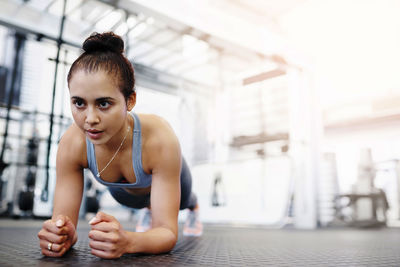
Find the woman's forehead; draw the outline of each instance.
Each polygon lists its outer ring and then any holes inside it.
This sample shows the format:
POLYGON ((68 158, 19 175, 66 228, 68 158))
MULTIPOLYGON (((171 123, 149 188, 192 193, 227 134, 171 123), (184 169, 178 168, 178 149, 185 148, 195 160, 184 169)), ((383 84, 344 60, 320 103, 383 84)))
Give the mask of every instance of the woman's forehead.
POLYGON ((89 72, 83 71, 85 70, 81 70, 77 72, 72 78, 69 84, 70 91, 71 95, 90 95, 97 96, 101 95, 101 97, 106 97, 110 95, 116 95, 121 94, 120 90, 115 82, 113 76, 103 71, 89 72))
POLYGON ((107 72, 101 70, 95 71, 89 71, 91 72, 82 69, 82 70, 77 71, 73 76, 70 81, 70 85, 80 84, 85 83, 94 84, 96 83, 100 85, 104 84, 108 86, 109 85, 117 86, 116 77, 115 79, 114 75, 107 72))

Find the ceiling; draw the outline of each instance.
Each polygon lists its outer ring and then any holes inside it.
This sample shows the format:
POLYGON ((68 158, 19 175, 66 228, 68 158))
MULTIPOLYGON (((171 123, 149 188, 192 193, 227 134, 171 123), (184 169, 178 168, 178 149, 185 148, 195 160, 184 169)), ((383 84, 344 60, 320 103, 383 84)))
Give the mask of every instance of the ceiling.
MULTIPOLYGON (((239 82, 245 78, 270 69, 274 69, 283 62, 267 49, 263 39, 278 36, 281 30, 278 23, 278 18, 306 0, 221 0, 217 1, 205 0, 196 2, 177 0, 156 1, 150 0, 118 0, 68 0, 65 9, 65 21, 62 38, 65 43, 78 47, 89 34, 95 32, 114 31, 125 38, 128 58, 149 71, 159 72, 210 87, 219 87, 230 83, 239 82)), ((64 4, 64 0, 1 0, 0 22, 4 25, 44 35, 49 38, 58 39, 64 4)))

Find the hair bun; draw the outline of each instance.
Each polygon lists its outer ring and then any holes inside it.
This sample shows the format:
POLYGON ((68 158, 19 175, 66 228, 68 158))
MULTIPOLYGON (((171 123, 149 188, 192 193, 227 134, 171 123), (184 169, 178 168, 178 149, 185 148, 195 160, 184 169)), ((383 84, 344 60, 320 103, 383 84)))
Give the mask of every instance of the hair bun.
POLYGON ((117 53, 123 53, 124 47, 124 43, 121 37, 117 35, 112 32, 108 32, 100 34, 95 32, 89 37, 85 40, 82 47, 85 52, 90 53, 100 51, 109 51, 117 53))

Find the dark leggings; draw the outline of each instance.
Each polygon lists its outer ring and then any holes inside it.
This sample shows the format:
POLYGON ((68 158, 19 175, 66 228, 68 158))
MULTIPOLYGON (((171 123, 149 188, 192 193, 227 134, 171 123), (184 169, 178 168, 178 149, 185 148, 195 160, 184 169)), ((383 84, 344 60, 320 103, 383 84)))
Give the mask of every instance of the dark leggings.
MULTIPOLYGON (((184 158, 182 158, 182 164, 181 175, 180 179, 181 191, 180 210, 188 208, 192 210, 194 209, 197 203, 197 199, 195 195, 191 192, 192 184, 192 179, 190 171, 188 166, 184 158)), ((134 195, 129 193, 122 188, 116 187, 109 187, 108 189, 111 194, 116 201, 121 204, 128 207, 138 209, 144 208, 150 206, 150 194, 140 195, 134 195)))

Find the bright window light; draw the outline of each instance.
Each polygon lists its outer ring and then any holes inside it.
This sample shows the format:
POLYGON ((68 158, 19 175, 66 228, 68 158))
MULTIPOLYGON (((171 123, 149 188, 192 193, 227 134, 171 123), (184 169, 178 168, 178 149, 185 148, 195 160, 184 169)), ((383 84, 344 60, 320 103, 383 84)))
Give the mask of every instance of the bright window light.
POLYGON ((150 17, 146 19, 146 23, 150 25, 154 24, 154 18, 152 17, 150 17))
POLYGON ((145 23, 141 23, 139 24, 131 31, 130 35, 133 37, 139 36, 141 34, 146 30, 147 26, 147 24, 145 23))
POLYGON ((107 16, 96 23, 96 28, 100 29, 104 31, 109 29, 114 25, 120 20, 122 15, 120 12, 116 11, 114 11, 107 16))
POLYGON ((183 53, 182 51, 184 57, 188 57, 190 58, 195 56, 204 55, 208 52, 209 46, 209 44, 192 36, 188 35, 183 35, 182 37, 183 51, 183 53))
POLYGON ((138 21, 138 20, 137 18, 133 16, 129 16, 126 23, 128 24, 126 25, 130 28, 134 26, 138 21))
POLYGON ((115 29, 115 33, 118 35, 122 36, 126 34, 128 30, 128 28, 127 23, 122 23, 115 29))

